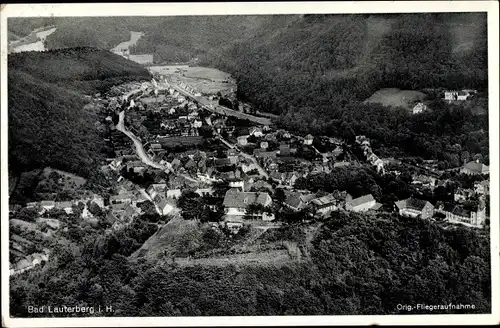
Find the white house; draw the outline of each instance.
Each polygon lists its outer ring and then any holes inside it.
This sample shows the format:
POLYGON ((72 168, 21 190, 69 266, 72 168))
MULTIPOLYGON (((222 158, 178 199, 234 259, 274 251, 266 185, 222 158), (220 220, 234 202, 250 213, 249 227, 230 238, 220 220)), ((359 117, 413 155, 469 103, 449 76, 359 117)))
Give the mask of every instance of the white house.
POLYGON ((476 181, 474 184, 474 190, 477 194, 482 195, 488 195, 489 193, 489 181, 487 180, 483 180, 485 181, 476 181))
POLYGON ((238 180, 234 181, 230 181, 229 183, 229 186, 232 188, 244 188, 244 181, 242 180, 238 180))
POLYGON ((477 211, 466 210, 460 205, 447 204, 439 208, 437 211, 442 213, 446 215, 446 220, 453 223, 457 223, 475 226, 476 227, 481 227, 485 224, 486 216, 484 202, 480 201, 477 211))
POLYGON ((180 189, 169 189, 171 190, 166 190, 166 197, 169 198, 176 198, 176 199, 180 197, 182 193, 180 189))
POLYGON ((307 145, 312 145, 314 138, 311 134, 308 134, 304 139, 304 144, 307 145))
POLYGON ((445 91, 445 97, 444 99, 450 102, 453 101, 464 101, 468 99, 472 94, 471 94, 470 90, 463 90, 461 91, 445 91))
POLYGON ((252 135, 256 137, 262 137, 264 135, 261 128, 257 127, 252 127, 249 132, 250 132, 250 135, 252 135))
POLYGON ((93 216, 88 209, 86 205, 85 205, 84 209, 82 211, 81 217, 84 219, 88 219, 93 217, 93 216))
POLYGON ((426 105, 421 102, 418 103, 418 104, 413 107, 413 114, 418 114, 422 113, 428 109, 426 105))
POLYGON ((157 199, 157 203, 156 204, 162 215, 166 215, 169 213, 173 210, 173 206, 169 204, 169 203, 166 198, 162 197, 158 197, 157 199))
POLYGON ((117 158, 113 160, 109 165, 109 166, 112 170, 116 170, 115 171, 120 169, 122 164, 122 160, 121 158, 117 158))
POLYGON ((213 195, 214 191, 214 189, 212 188, 199 188, 195 190, 195 194, 196 193, 200 196, 209 196, 213 195))
POLYGON ((243 146, 248 144, 248 135, 245 135, 237 137, 238 144, 243 146))
POLYGON ((42 201, 41 200, 40 205, 42 208, 42 212, 48 211, 52 209, 56 206, 56 203, 53 201, 42 201))
POLYGON ((204 183, 211 184, 214 182, 219 182, 223 181, 222 179, 218 179, 214 177, 212 177, 208 174, 204 173, 206 174, 197 174, 197 178, 202 182, 204 183))
POLYGON ((62 201, 64 202, 60 202, 56 203, 56 208, 64 210, 67 214, 71 214, 73 213, 73 209, 72 207, 73 203, 70 201, 62 201))
POLYGON ((330 194, 316 199, 313 199, 311 202, 313 207, 317 213, 324 215, 328 213, 337 209, 337 201, 334 197, 334 196, 330 194))
POLYGON ((163 194, 164 193, 166 188, 166 184, 151 184, 146 191, 151 198, 153 199, 159 195, 163 194))
POLYGON ((246 173, 255 169, 257 169, 257 166, 252 162, 248 163, 242 163, 241 167, 243 172, 246 173))

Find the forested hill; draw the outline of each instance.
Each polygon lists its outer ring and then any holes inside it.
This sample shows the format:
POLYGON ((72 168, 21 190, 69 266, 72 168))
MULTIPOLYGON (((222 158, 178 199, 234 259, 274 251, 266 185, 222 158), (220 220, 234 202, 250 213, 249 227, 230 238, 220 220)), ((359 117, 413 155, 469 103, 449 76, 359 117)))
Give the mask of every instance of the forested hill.
MULTIPOLYGON (((197 316, 274 315, 335 315, 428 314, 427 310, 400 310, 397 304, 474 304, 474 310, 434 310, 435 314, 491 313, 491 271, 489 238, 478 231, 462 227, 443 229, 426 220, 400 218, 396 215, 356 213, 334 213, 319 230, 310 247, 310 258, 309 262, 269 265, 255 263, 250 265, 204 266, 185 267, 175 263, 167 263, 165 254, 150 261, 130 262, 128 258, 157 226, 142 217, 135 220, 130 227, 110 234, 89 234, 67 233, 68 244, 55 246, 50 260, 42 270, 32 270, 22 275, 11 278, 10 314, 15 317, 39 317, 36 313, 28 313, 25 305, 38 299, 52 305, 63 299, 69 303, 112 304, 116 311, 105 315, 116 316, 197 316)), ((280 229, 280 238, 297 240, 301 234, 300 226, 290 225, 280 229)), ((211 228, 203 239, 207 246, 218 244, 211 228)), ((93 316, 103 315, 96 312, 93 316)))
POLYGON ((253 35, 233 44, 217 53, 199 56, 203 63, 231 73, 237 79, 239 99, 253 104, 257 110, 280 114, 279 125, 302 134, 327 135, 341 137, 353 142, 355 135, 363 134, 377 142, 377 152, 382 156, 415 156, 443 161, 445 167, 456 167, 460 165, 460 152, 465 151, 488 158, 488 115, 477 116, 474 112, 479 107, 487 108, 487 38, 486 15, 481 13, 460 14, 446 13, 440 14, 338 15, 307 15, 275 24, 272 29, 258 28, 253 35), (431 111, 421 115, 413 115, 406 110, 386 107, 378 104, 363 104, 364 100, 382 88, 397 88, 409 90, 423 90, 427 96, 425 100, 431 111), (478 89, 480 93, 476 100, 460 105, 443 103, 443 89, 478 89))
POLYGON ((9 172, 16 174, 26 171, 47 166, 72 172, 87 177, 95 170, 95 166, 102 157, 101 151, 104 146, 103 136, 99 136, 94 123, 100 119, 92 109, 86 108, 83 94, 91 94, 104 91, 112 85, 131 80, 149 79, 149 73, 141 66, 109 52, 87 48, 76 48, 44 52, 28 52, 8 55, 8 66, 9 172))
POLYGON ((252 101, 262 109, 282 113, 292 106, 337 107, 353 100, 364 100, 379 88, 394 87, 405 89, 436 88, 485 88, 487 84, 487 61, 486 16, 482 14, 395 14, 391 15, 308 15, 294 20, 232 46, 231 50, 219 56, 206 58, 206 62, 233 73, 237 79, 241 97, 252 101))
POLYGON ((438 88, 468 88, 485 89, 487 85, 487 36, 486 13, 424 13, 418 14, 297 15, 124 17, 63 18, 56 22, 57 31, 47 37, 47 46, 51 49, 72 46, 88 46, 110 49, 130 37, 129 31, 140 31, 146 33, 131 50, 132 53, 153 53, 155 62, 179 62, 199 58, 199 64, 218 67, 231 73, 237 78, 241 98, 253 102, 259 109, 282 113, 291 107, 309 106, 329 110, 333 104, 338 107, 354 100, 364 100, 380 88, 389 87, 405 89, 438 88))
POLYGON ((215 67, 232 74, 237 79, 239 100, 252 103, 257 110, 280 114, 279 125, 302 134, 339 136, 352 141, 354 135, 362 134, 378 142, 385 149, 376 149, 381 156, 397 156, 408 155, 440 160, 447 167, 459 166, 460 151, 483 155, 487 164, 488 151, 487 78, 487 29, 485 13, 425 13, 419 14, 299 15, 219 16, 187 16, 65 19, 56 23, 57 31, 46 38, 49 48, 65 47, 72 43, 110 48, 129 38, 129 31, 140 31, 146 33, 132 49, 130 53, 153 53, 155 62, 184 62, 196 59, 198 65, 215 67), (401 110, 362 102, 382 88, 394 88, 425 91, 430 112, 420 115, 412 115, 401 110), (478 89, 482 94, 466 106, 446 104, 439 100, 444 89, 463 89, 478 89), (477 108, 483 108, 481 117, 477 115, 477 108))

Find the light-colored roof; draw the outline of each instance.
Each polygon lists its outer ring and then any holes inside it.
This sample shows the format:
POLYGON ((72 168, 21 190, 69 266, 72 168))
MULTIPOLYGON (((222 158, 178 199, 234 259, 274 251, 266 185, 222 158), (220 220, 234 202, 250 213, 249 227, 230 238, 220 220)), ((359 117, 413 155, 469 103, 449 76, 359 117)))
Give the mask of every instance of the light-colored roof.
POLYGON ((472 161, 464 165, 464 168, 468 169, 468 170, 476 172, 481 173, 485 172, 489 170, 489 168, 488 166, 483 164, 484 163, 478 163, 474 161, 472 161))
POLYGON ((251 204, 260 204, 266 207, 272 201, 268 193, 262 192, 227 192, 223 204, 225 207, 240 208, 245 208, 251 204))
POLYGON ((72 202, 70 201, 62 201, 64 202, 59 202, 55 205, 59 208, 71 208, 72 206, 72 202))
POLYGON ((369 202, 374 201, 373 195, 369 194, 351 200, 350 203, 353 207, 355 207, 369 202))

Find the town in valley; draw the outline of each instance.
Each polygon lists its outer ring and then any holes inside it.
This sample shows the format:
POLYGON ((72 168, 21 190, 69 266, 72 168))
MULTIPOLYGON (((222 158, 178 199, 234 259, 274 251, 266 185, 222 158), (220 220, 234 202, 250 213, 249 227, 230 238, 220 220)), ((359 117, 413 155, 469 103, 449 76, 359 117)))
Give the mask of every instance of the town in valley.
MULTIPOLYGON (((11 306, 16 315, 23 315, 26 307, 41 308, 46 292, 53 287, 66 296, 55 284, 74 275, 79 277, 67 287, 71 294, 61 305, 97 308, 112 305, 116 312, 95 315, 198 315, 235 314, 247 305, 249 314, 373 314, 383 308, 385 313, 416 314, 397 309, 397 295, 426 305, 431 301, 404 288, 440 293, 442 299, 460 304, 460 299, 450 299, 447 290, 457 290, 477 301, 475 309, 483 312, 490 304, 480 302, 489 290, 481 270, 488 265, 490 225, 490 162, 482 144, 487 140, 487 92, 476 78, 446 86, 446 76, 435 86, 430 78, 416 86, 396 82, 412 74, 395 73, 353 106, 341 90, 332 102, 322 99, 334 94, 326 88, 328 78, 342 86, 345 76, 331 78, 330 74, 351 74, 364 67, 325 69, 314 88, 298 87, 300 83, 288 76, 272 87, 263 67, 254 80, 251 71, 272 57, 258 45, 241 51, 255 51, 235 64, 207 65, 205 57, 182 57, 189 52, 174 42, 175 48, 150 46, 154 33, 129 31, 125 40, 116 38, 94 49, 86 45, 70 49, 61 30, 72 26, 56 23, 37 28, 22 38, 9 35, 9 75, 9 108, 26 101, 26 108, 41 108, 37 114, 9 114, 9 124, 36 124, 36 117, 56 107, 73 109, 17 137, 15 128, 9 127, 9 152, 9 207, 11 306), (86 121, 79 127, 68 123, 80 107, 86 121), (41 92, 34 96, 21 96, 32 83, 39 83, 41 92), (35 138, 46 138, 58 146, 34 148, 35 138), (45 76, 38 63, 45 60, 50 65, 61 66, 45 76), (484 289, 475 294, 465 289, 472 280, 484 289), (478 118, 476 123, 460 122, 460 112, 478 118), (96 76, 64 80, 63 74, 91 74, 96 76), (287 105, 305 96, 312 105, 287 105), (269 96, 269 102, 257 102, 275 87, 276 95, 269 96), (287 289, 293 290, 302 300, 289 300, 287 289), (292 275, 293 287, 280 279, 292 275), (369 282, 371 276, 384 277, 382 282, 369 282), (372 108, 373 121, 362 117, 372 108), (461 125, 466 132, 456 133, 452 127, 461 125), (440 287, 429 287, 443 276, 440 287), (210 289, 222 293, 210 299, 210 289), (314 101, 321 102, 321 109, 313 109, 314 101), (287 86, 296 90, 284 96, 287 86), (76 133, 39 132, 57 130, 76 133), (336 304, 334 294, 344 301, 336 304), (66 47, 52 46, 59 41, 66 47), (200 301, 194 296, 199 288, 200 301)), ((367 18, 377 41, 390 30, 391 18, 367 18)), ((300 57, 300 65, 292 61, 272 73, 278 75, 314 63, 300 57)), ((321 24, 306 17, 295 18, 285 27, 321 24)), ((359 22, 344 21, 348 29, 359 22)), ((231 56, 243 56, 236 49, 231 56)))

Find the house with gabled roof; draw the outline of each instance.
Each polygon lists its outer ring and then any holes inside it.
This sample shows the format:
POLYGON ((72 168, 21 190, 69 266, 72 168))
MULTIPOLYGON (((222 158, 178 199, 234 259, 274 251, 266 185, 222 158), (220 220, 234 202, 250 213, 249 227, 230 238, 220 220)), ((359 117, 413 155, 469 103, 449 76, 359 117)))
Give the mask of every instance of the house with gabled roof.
POLYGON ((352 198, 352 196, 348 194, 346 197, 346 210, 352 211, 355 212, 362 212, 370 210, 375 210, 381 207, 381 205, 377 203, 373 196, 370 194, 366 195, 356 198, 352 198))
POLYGON ((42 253, 34 253, 29 255, 15 263, 11 263, 9 267, 9 271, 10 275, 14 275, 22 273, 32 269, 41 264, 48 261, 50 251, 45 248, 42 253))
POLYGON ((308 134, 304 139, 304 144, 307 145, 312 145, 313 143, 314 137, 310 134, 308 134))
POLYGON ((158 194, 162 194, 164 193, 166 188, 167 188, 167 184, 165 183, 161 183, 163 184, 151 184, 146 190, 147 193, 151 198, 155 198, 158 194))
POLYGON ((63 201, 61 202, 57 202, 55 208, 64 210, 67 214, 72 214, 73 212, 73 207, 72 209, 73 203, 70 201, 63 201))
POLYGON ((189 159, 184 166, 184 168, 188 170, 191 169, 197 169, 197 164, 191 159, 189 159))
POLYGON ((163 196, 158 196, 154 199, 156 204, 162 215, 166 215, 172 211, 174 207, 173 206, 167 198, 163 196))
POLYGON ((182 165, 180 160, 177 158, 176 158, 172 160, 171 165, 172 169, 174 170, 178 170, 181 166, 182 165))
POLYGON ((277 156, 277 152, 275 151, 265 151, 262 149, 260 149, 256 148, 255 150, 254 148, 253 155, 258 159, 265 159, 270 158, 275 159, 277 156))
POLYGON ((286 175, 284 182, 286 184, 290 186, 294 186, 296 181, 303 175, 296 171, 292 171, 294 172, 287 172, 286 175))
POLYGON ((338 209, 337 204, 338 204, 338 200, 332 194, 328 194, 328 195, 313 199, 311 202, 312 206, 316 213, 323 215, 327 214, 330 212, 338 209))
POLYGON ((300 211, 306 208, 310 205, 312 200, 316 198, 316 195, 312 194, 304 194, 300 192, 290 191, 285 191, 285 196, 286 196, 285 200, 283 204, 294 211, 300 211))
POLYGON ((111 204, 124 203, 131 203, 134 196, 134 193, 131 191, 127 191, 123 192, 119 192, 121 193, 117 195, 112 195, 109 200, 111 204))
POLYGON ((259 127, 252 127, 251 129, 250 127, 249 134, 254 136, 257 137, 262 137, 264 135, 261 128, 259 127))
POLYGON ((436 187, 437 179, 431 176, 420 174, 416 174, 412 176, 412 184, 419 186, 420 186, 433 189, 436 187))
POLYGON ((244 173, 246 173, 253 170, 257 169, 257 166, 253 162, 249 160, 246 160, 241 163, 241 168, 244 173))
POLYGON ((409 199, 402 200, 395 202, 396 207, 398 210, 400 215, 404 216, 415 217, 419 216, 424 219, 430 219, 434 214, 434 206, 429 202, 424 200, 413 198, 407 198, 409 199))
POLYGON ((44 200, 40 202, 40 206, 42 207, 42 211, 48 211, 54 208, 56 205, 55 201, 49 200, 44 200))
POLYGON ((269 221, 274 219, 274 214, 264 213, 248 213, 247 210, 250 205, 260 205, 264 207, 270 206, 272 202, 271 198, 267 192, 250 192, 228 191, 225 196, 223 203, 225 210, 226 215, 232 217, 243 217, 249 215, 256 218, 269 221))
POLYGON ((282 172, 274 171, 276 172, 271 172, 269 175, 270 178, 277 183, 281 184, 284 180, 286 176, 286 173, 282 172))
POLYGON ((450 203, 445 204, 441 204, 435 211, 445 214, 446 220, 453 223, 458 223, 462 224, 471 225, 475 227, 482 227, 485 223, 486 218, 485 205, 484 201, 480 200, 478 207, 474 210, 465 208, 461 205, 450 204, 450 203))

